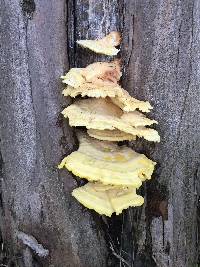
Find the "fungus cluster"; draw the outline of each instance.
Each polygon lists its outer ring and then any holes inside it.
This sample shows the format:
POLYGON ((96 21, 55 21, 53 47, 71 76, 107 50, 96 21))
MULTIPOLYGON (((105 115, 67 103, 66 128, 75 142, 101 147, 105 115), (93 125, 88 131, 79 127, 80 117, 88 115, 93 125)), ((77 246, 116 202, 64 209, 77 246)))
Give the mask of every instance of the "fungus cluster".
MULTIPOLYGON (((63 91, 63 95, 75 98, 79 96, 73 103, 62 111, 63 116, 69 119, 70 126, 77 127, 81 126, 87 128, 87 133, 80 130, 77 133, 79 143, 79 147, 77 151, 73 152, 62 160, 58 167, 67 169, 77 176, 88 180, 87 184, 73 190, 72 195, 81 203, 86 207, 94 210, 100 214, 111 216, 114 212, 118 215, 125 209, 131 206, 138 206, 142 205, 144 201, 143 197, 136 194, 136 190, 141 186, 143 181, 151 178, 156 163, 149 159, 145 155, 140 154, 125 146, 119 146, 116 142, 128 140, 136 140, 137 137, 142 137, 148 141, 159 142, 160 137, 157 131, 148 127, 153 124, 157 124, 157 121, 147 118, 142 112, 149 112, 152 108, 149 102, 137 100, 129 95, 129 93, 120 86, 119 81, 122 75, 119 60, 115 60, 111 62, 98 62, 91 64, 84 68, 72 68, 66 75, 61 77, 63 81, 67 86, 63 91)), ((111 56, 115 55, 120 51, 116 48, 120 43, 120 34, 117 32, 113 32, 99 40, 83 40, 77 41, 78 44, 95 52, 111 56)))

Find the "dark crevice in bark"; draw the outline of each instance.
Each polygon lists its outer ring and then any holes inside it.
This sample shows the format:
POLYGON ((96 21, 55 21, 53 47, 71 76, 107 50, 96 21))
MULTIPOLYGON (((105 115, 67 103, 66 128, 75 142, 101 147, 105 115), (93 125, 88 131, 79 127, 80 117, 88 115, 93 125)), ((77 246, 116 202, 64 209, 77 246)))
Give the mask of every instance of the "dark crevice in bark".
POLYGON ((199 265, 200 267, 200 248, 199 244, 200 232, 200 192, 198 193, 197 202, 197 240, 196 244, 197 250, 197 266, 199 265))
MULTIPOLYGON (((146 218, 146 240, 145 245, 144 258, 143 259, 146 265, 144 266, 157 267, 152 255, 152 245, 151 226, 152 220, 157 217, 161 217, 162 218, 163 238, 163 247, 164 245, 165 235, 164 226, 164 221, 169 219, 168 218, 168 191, 166 186, 160 184, 157 180, 152 178, 152 179, 151 183, 146 186, 147 188, 146 193, 147 197, 146 202, 147 200, 146 210, 145 208, 146 218)), ((135 266, 138 267, 138 265, 135 266)))
MULTIPOLYGON (((1 216, 0 220, 3 218, 1 217, 5 215, 3 202, 2 195, 2 188, 3 172, 3 163, 4 165, 3 161, 2 154, 0 150, 0 210, 1 216)), ((1 221, 0 224, 1 226, 1 221)))
POLYGON ((147 201, 146 214, 150 222, 153 218, 158 217, 162 216, 163 220, 167 220, 168 218, 168 191, 166 186, 159 184, 157 180, 155 180, 155 179, 150 182, 152 183, 147 186, 147 201))
POLYGON ((200 266, 200 248, 199 244, 200 238, 200 167, 199 165, 196 169, 196 171, 194 173, 194 188, 196 196, 195 206, 196 210, 195 209, 196 217, 196 224, 197 228, 196 235, 196 239, 197 257, 197 266, 200 266))
MULTIPOLYGON (((65 27, 66 25, 66 39, 67 51, 68 65, 67 67, 68 69, 71 64, 70 49, 70 45, 68 35, 69 37, 69 22, 70 24, 69 20, 70 16, 69 12, 70 8, 70 1, 68 0, 66 0, 65 4, 66 3, 65 9, 66 8, 65 12, 66 22, 65 27)), ((63 118, 60 116, 63 114, 59 114, 59 117, 63 118)), ((64 120, 60 119, 62 122, 63 124, 63 121, 64 120)), ((73 27, 72 30, 73 32, 73 27)), ((67 71, 66 69, 65 71, 67 71)))
POLYGON ((76 0, 67 0, 66 2, 67 10, 66 14, 67 14, 66 22, 67 22, 66 28, 67 34, 67 42, 68 60, 68 64, 69 64, 68 68, 71 68, 76 66, 76 26, 77 22, 76 13, 76 0))
MULTIPOLYGON (((74 42, 73 46, 74 60, 74 67, 80 67, 78 66, 77 65, 77 59, 76 61, 77 53, 77 43, 76 45, 77 37, 77 31, 76 33, 77 27, 77 21, 78 17, 77 19, 76 8, 77 10, 76 0, 73 0, 73 9, 74 21, 73 19, 74 23, 74 37, 73 42, 74 42)), ((70 67, 72 67, 71 65, 70 67)))
POLYGON ((5 246, 1 230, 2 232, 3 217, 5 214, 4 206, 3 202, 2 193, 2 188, 3 170, 3 160, 2 155, 0 150, 0 229, 1 227, 0 234, 0 264, 2 264, 6 265, 8 261, 9 257, 9 252, 8 252, 6 247, 5 246))
POLYGON ((28 19, 32 19, 33 13, 34 13, 36 9, 36 5, 34 0, 22 0, 21 3, 22 10, 24 14, 28 19))
MULTIPOLYGON (((105 237, 109 253, 108 258, 108 266, 111 267, 122 266, 126 266, 130 267, 133 262, 133 260, 131 256, 126 251, 122 249, 122 237, 124 238, 122 232, 125 215, 124 213, 117 216, 113 214, 112 218, 109 218, 105 216, 101 216, 101 226, 103 229, 105 233, 105 237)), ((130 235, 125 236, 131 248, 132 247, 131 243, 131 239, 130 235)))
POLYGON ((132 29, 133 27, 132 35, 131 46, 130 50, 131 50, 126 61, 126 64, 125 71, 127 66, 127 69, 130 63, 131 58, 134 50, 134 27, 135 23, 134 18, 134 13, 132 16, 132 26, 133 24, 132 29))

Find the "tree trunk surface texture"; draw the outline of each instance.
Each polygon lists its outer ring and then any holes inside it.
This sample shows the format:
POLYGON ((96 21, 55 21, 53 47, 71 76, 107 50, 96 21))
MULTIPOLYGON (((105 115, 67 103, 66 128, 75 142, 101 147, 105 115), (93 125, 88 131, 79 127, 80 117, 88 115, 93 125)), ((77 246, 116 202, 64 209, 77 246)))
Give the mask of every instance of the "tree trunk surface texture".
POLYGON ((199 184, 200 134, 200 2, 196 0, 124 0, 120 1, 108 0, 21 0, 0 0, 1 75, 0 108, 1 126, 0 130, 1 172, 0 224, 2 244, 2 254, 6 253, 8 266, 36 267, 102 267, 106 266, 121 267, 196 267, 198 263, 199 184), (157 128, 161 136, 161 143, 155 144, 141 140, 127 144, 145 154, 158 163, 153 179, 145 184, 141 192, 145 197, 145 205, 140 208, 131 208, 125 211, 119 216, 114 216, 110 219, 82 207, 71 195, 71 191, 82 183, 65 170, 59 171, 56 166, 64 156, 78 148, 75 132, 59 114, 71 101, 61 95, 63 87, 59 77, 72 67, 84 67, 88 64, 98 60, 109 60, 110 58, 97 55, 76 45, 76 40, 99 38, 116 29, 122 33, 121 53, 123 68, 123 86, 133 96, 142 100, 149 100, 154 107, 153 112, 149 115, 159 121, 157 128))

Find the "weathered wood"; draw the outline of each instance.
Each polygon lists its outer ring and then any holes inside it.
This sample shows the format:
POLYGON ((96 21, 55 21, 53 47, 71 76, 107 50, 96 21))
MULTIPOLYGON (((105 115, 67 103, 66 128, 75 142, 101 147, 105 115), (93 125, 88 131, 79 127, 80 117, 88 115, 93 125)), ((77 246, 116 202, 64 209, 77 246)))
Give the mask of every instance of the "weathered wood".
POLYGON ((1 149, 3 166, 2 181, 1 230, 12 255, 23 256, 27 265, 36 260, 40 266, 125 266, 192 267, 198 263, 198 239, 197 232, 198 216, 197 212, 199 191, 200 103, 199 87, 200 67, 200 4, 198 0, 169 1, 125 0, 121 1, 107 0, 88 0, 50 1, 24 1, 20 4, 15 0, 8 2, 1 0, 1 49, 3 53, 1 59, 1 149), (121 30, 123 38, 121 53, 124 68, 123 85, 133 95, 140 99, 148 99, 154 106, 154 111, 150 114, 160 122, 157 128, 161 134, 162 142, 156 145, 143 141, 129 144, 158 162, 158 166, 153 179, 141 190, 147 200, 144 208, 130 209, 120 216, 109 219, 102 217, 100 224, 97 215, 84 209, 69 196, 76 183, 66 171, 58 172, 55 167, 64 154, 72 151, 76 145, 73 133, 66 123, 58 120, 61 106, 69 103, 61 97, 61 85, 58 77, 71 66, 84 66, 98 59, 108 59, 78 47, 74 42, 78 39, 101 37, 112 30, 121 30), (18 231, 22 231, 36 238, 50 252, 46 260, 35 256, 32 250, 27 250, 17 238, 18 231), (110 256, 107 263, 107 251, 110 256))
MULTIPOLYGON (((197 208, 199 193, 199 149, 200 145, 199 126, 198 122, 200 118, 199 74, 200 68, 199 58, 200 54, 200 34, 199 30, 200 8, 198 1, 136 1, 131 13, 134 20, 133 27, 128 27, 125 32, 132 34, 132 55, 125 59, 128 78, 126 85, 131 93, 141 98, 149 99, 155 107, 152 115, 160 122, 158 129, 161 135, 162 142, 154 148, 145 145, 144 149, 159 163, 155 176, 155 182, 147 184, 147 202, 146 213, 147 233, 146 246, 151 248, 151 254, 157 266, 194 266, 197 262, 197 208), (164 215, 163 207, 168 201, 168 218, 164 215), (152 216, 147 210, 154 208, 152 216), (155 199, 161 202, 155 206, 155 199)), ((125 8, 130 12, 131 7, 128 3, 125 8)))
POLYGON ((5 243, 10 249, 11 253, 20 266, 25 266, 29 262, 30 266, 35 266, 35 258, 40 266, 92 266, 106 266, 106 256, 105 242, 100 230, 95 225, 92 215, 81 207, 71 196, 71 190, 77 184, 66 171, 58 172, 56 167, 64 154, 72 151, 74 144, 71 129, 66 125, 62 128, 58 122, 59 114, 62 109, 63 101, 61 94, 62 86, 59 78, 68 68, 67 55, 66 15, 67 11, 65 1, 22 1, 21 5, 19 1, 1 1, 1 117, 1 149, 3 164, 2 191, 2 211, 4 215, 1 219, 1 229, 5 243), (30 248, 31 254, 27 253, 25 245, 19 240, 18 231, 21 231, 33 237, 49 251, 49 257, 37 257, 35 251, 30 248), (24 255, 24 265, 21 259, 17 260, 17 254, 20 258, 24 255), (27 259, 27 255, 33 255, 33 259, 27 259))

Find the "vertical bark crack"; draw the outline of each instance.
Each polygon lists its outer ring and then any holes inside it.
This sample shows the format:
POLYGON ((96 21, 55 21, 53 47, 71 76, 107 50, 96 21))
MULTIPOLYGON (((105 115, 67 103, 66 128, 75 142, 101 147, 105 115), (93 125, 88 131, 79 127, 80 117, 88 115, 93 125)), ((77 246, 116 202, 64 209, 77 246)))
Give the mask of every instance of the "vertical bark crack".
POLYGON ((33 12, 34 14, 36 8, 36 4, 35 4, 34 0, 23 0, 21 3, 22 10, 24 15, 29 19, 32 19, 33 15, 33 12))

